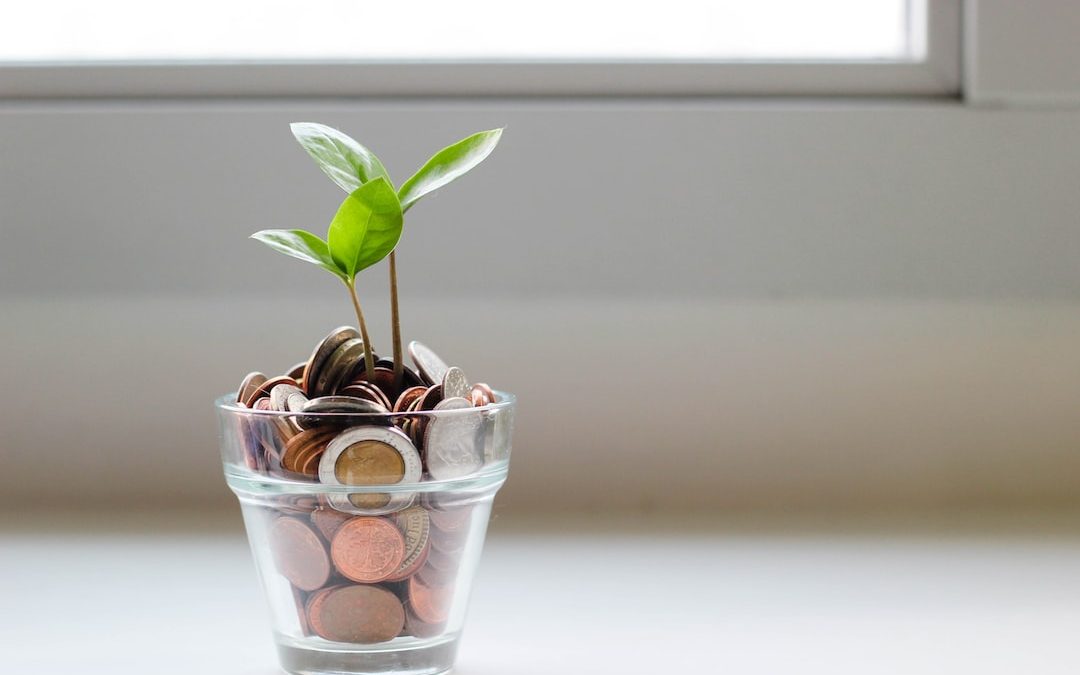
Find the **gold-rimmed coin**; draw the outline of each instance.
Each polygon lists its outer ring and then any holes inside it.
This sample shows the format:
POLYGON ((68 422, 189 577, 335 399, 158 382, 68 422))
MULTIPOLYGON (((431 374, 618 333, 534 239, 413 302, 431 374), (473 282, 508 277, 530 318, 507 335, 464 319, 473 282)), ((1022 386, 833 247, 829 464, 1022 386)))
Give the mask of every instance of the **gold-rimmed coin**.
POLYGON ((405 557, 397 570, 386 581, 401 581, 415 573, 426 561, 430 548, 430 522, 426 510, 419 506, 413 506, 398 513, 393 516, 394 522, 401 531, 405 540, 405 557))
MULTIPOLYGON (((319 463, 318 474, 323 484, 364 486, 375 485, 387 485, 419 482, 424 468, 418 452, 407 435, 394 426, 359 426, 344 431, 330 442, 319 463)), ((358 514, 375 515, 397 511, 410 505, 416 499, 413 492, 373 492, 358 490, 349 494, 332 493, 328 497, 329 502, 335 509, 358 514)))
POLYGON ((415 448, 405 434, 395 427, 362 426, 349 429, 337 435, 328 446, 318 471, 322 483, 344 485, 365 485, 411 483, 419 482, 422 472, 422 466, 415 448))
POLYGON ((314 386, 321 370, 329 357, 341 344, 350 339, 357 339, 361 337, 354 327, 343 326, 332 330, 315 348, 305 365, 303 388, 308 396, 314 396, 314 386))

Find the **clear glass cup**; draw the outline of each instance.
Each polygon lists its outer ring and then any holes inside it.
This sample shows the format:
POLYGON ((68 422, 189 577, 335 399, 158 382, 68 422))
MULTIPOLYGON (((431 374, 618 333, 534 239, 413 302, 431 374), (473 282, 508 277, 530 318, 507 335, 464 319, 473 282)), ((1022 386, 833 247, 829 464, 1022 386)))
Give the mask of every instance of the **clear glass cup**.
POLYGON ((236 403, 234 394, 216 401, 225 477, 239 500, 257 572, 269 606, 274 637, 282 667, 290 673, 401 673, 424 675, 447 672, 453 665, 465 618, 470 588, 483 544, 493 498, 508 472, 515 401, 512 395, 496 391, 496 403, 464 409, 379 414, 334 412, 314 414, 252 410, 236 403), (406 444, 414 446, 420 459, 418 479, 415 466, 406 444), (399 475, 397 482, 377 482, 378 475, 399 475), (401 463, 388 447, 401 451, 401 463))

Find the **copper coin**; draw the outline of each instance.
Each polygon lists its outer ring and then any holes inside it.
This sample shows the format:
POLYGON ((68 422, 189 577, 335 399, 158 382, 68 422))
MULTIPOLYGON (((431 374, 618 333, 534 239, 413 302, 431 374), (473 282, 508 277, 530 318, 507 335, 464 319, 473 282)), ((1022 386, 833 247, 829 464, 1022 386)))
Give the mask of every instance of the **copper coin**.
POLYGON ((418 576, 414 576, 409 579, 408 588, 410 608, 419 620, 429 623, 438 624, 447 620, 453 599, 453 593, 454 587, 450 585, 439 586, 429 585, 418 576))
POLYGON ((455 581, 457 573, 456 566, 441 568, 431 565, 430 561, 422 566, 414 576, 419 578, 421 582, 430 587, 442 587, 451 584, 455 581))
POLYGON ((283 495, 276 500, 275 507, 280 512, 294 515, 299 514, 308 517, 311 511, 319 506, 318 497, 314 495, 302 495, 283 495))
POLYGON ((399 568, 405 556, 405 544, 404 537, 394 524, 383 518, 359 516, 350 520, 340 527, 332 540, 331 557, 340 574, 352 580, 363 583, 373 583, 387 578, 399 568))
POLYGON ((304 636, 311 636, 310 626, 307 620, 305 593, 294 586, 291 589, 293 594, 294 602, 296 609, 298 621, 301 632, 304 636))
POLYGON ((434 409, 443 399, 442 385, 433 385, 427 389, 423 396, 419 399, 418 410, 429 411, 434 409))
POLYGON ((441 384, 449 366, 436 354, 428 347, 416 341, 411 341, 408 346, 409 353, 420 374, 429 385, 441 384))
POLYGON ((322 587, 328 580, 331 572, 329 559, 323 543, 313 529, 298 519, 290 517, 280 517, 271 524, 268 535, 271 551, 278 571, 296 587, 302 590, 309 591, 322 587))
POLYGON ((378 586, 350 585, 331 590, 312 605, 309 619, 312 627, 319 636, 334 642, 361 644, 370 644, 388 641, 397 636, 404 626, 405 614, 402 604, 392 592, 378 586))
POLYGON ((305 369, 306 369, 306 362, 300 362, 291 367, 286 373, 290 377, 298 383, 302 383, 305 369))
POLYGON ((430 524, 426 510, 418 506, 413 506, 394 515, 394 522, 402 532, 405 540, 405 556, 398 570, 389 577, 387 581, 397 581, 405 579, 413 574, 423 565, 427 558, 429 550, 430 534, 430 524))
POLYGON ((444 532, 454 532, 461 531, 467 528, 470 522, 471 511, 471 507, 465 506, 445 506, 442 508, 435 508, 429 511, 429 517, 433 526, 434 527, 444 532))
POLYGON ((310 517, 313 524, 319 531, 327 541, 331 541, 338 530, 342 525, 350 519, 350 516, 329 508, 318 508, 312 512, 310 517))
POLYGON ((286 375, 282 375, 267 380, 256 388, 249 398, 253 402, 259 398, 264 396, 269 397, 271 390, 275 387, 281 384, 287 384, 296 385, 295 381, 286 375))
POLYGON ((427 389, 422 386, 414 386, 406 389, 401 393, 394 404, 393 409, 394 412, 405 412, 411 404, 425 394, 427 389))
POLYGON ((483 383, 478 383, 473 385, 470 395, 473 405, 479 407, 490 404, 495 402, 496 398, 492 389, 487 385, 483 383))
POLYGON ((432 546, 438 551, 443 554, 455 557, 459 556, 463 551, 467 538, 468 530, 464 530, 453 532, 449 532, 432 528, 430 537, 432 546))
POLYGON ((433 547, 429 553, 426 566, 441 571, 450 573, 451 575, 456 574, 460 560, 460 554, 445 552, 439 548, 433 547))
POLYGON ((445 628, 445 623, 430 623, 422 621, 416 617, 415 613, 410 609, 406 609, 405 627, 404 629, 407 634, 420 638, 427 638, 434 637, 442 633, 445 628))
POLYGON ((314 386, 321 370, 330 356, 341 344, 350 339, 357 339, 361 336, 355 329, 347 326, 342 326, 334 330, 318 344, 305 365, 303 388, 308 396, 315 396, 314 386))
POLYGON ((304 455, 303 459, 298 462, 299 473, 309 477, 317 477, 319 466, 322 454, 325 452, 325 448, 318 449, 318 446, 312 446, 312 450, 304 455))
POLYGON ((353 396, 366 399, 380 404, 389 410, 392 406, 388 398, 384 392, 376 386, 364 381, 355 381, 350 384, 342 388, 338 393, 341 395, 353 396))
POLYGON ((308 625, 311 631, 318 635, 321 632, 316 628, 316 624, 321 616, 321 607, 329 593, 344 586, 339 584, 320 589, 309 594, 305 603, 305 613, 308 625))
POLYGON ((251 407, 248 401, 259 387, 267 380, 266 376, 259 372, 252 372, 245 376, 238 389, 237 396, 237 402, 247 407, 251 407))
POLYGON ((327 445, 338 434, 336 429, 317 428, 306 430, 299 433, 287 442, 281 457, 281 464, 285 469, 299 474, 304 464, 313 455, 321 456, 327 445))
POLYGON ((374 371, 374 376, 370 378, 365 370, 354 371, 351 382, 366 382, 378 387, 386 394, 388 399, 397 397, 392 368, 375 367, 374 371))

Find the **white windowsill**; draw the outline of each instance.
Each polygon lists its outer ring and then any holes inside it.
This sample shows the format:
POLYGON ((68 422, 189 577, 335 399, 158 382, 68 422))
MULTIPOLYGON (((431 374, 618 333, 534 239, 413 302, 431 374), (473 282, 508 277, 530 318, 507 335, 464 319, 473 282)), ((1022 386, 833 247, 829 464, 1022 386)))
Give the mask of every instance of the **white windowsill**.
MULTIPOLYGON (((646 520, 570 520, 558 523, 497 521, 486 547, 457 671, 461 675, 580 673, 733 672, 858 673, 1075 673, 1080 663, 1075 637, 1080 626, 1080 547, 1076 514, 1031 514, 1027 516, 816 521, 706 520, 688 515, 646 520)), ((240 516, 232 512, 207 527, 208 518, 116 517, 5 517, 0 532, 0 594, 4 599, 0 660, 6 672, 109 674, 202 672, 266 675, 277 672, 265 614, 246 546, 236 529, 240 516)))

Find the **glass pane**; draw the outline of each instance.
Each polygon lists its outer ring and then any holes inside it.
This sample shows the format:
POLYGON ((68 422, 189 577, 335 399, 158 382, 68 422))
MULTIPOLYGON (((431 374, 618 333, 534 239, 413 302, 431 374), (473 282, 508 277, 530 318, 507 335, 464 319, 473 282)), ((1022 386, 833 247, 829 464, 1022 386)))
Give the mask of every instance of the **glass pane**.
POLYGON ((177 3, 136 0, 10 0, 0 23, 0 61, 345 60, 785 60, 914 60, 922 57, 919 49, 925 29, 923 0, 666 0, 661 3, 631 3, 624 0, 546 0, 540 2, 493 0, 416 0, 412 2, 361 2, 357 0, 307 0, 303 3, 274 0, 187 0, 177 3))

